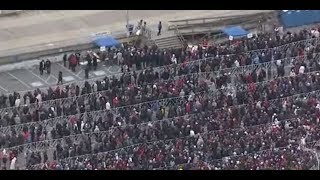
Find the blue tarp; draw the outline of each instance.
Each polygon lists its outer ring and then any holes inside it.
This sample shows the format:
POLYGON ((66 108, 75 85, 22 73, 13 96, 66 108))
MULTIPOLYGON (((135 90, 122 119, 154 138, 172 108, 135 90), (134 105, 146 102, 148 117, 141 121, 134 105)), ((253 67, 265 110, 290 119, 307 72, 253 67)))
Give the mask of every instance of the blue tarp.
POLYGON ((102 36, 104 37, 99 37, 94 40, 96 41, 94 41, 97 46, 102 47, 102 46, 109 47, 121 45, 119 44, 121 43, 112 37, 110 36, 102 36))
POLYGON ((295 27, 299 26, 312 24, 315 23, 320 22, 320 10, 284 10, 280 12, 280 19, 282 23, 285 28, 291 27, 295 27))
POLYGON ((235 27, 231 27, 223 29, 222 31, 229 36, 231 36, 235 38, 237 38, 245 36, 250 33, 239 26, 233 26, 235 27))

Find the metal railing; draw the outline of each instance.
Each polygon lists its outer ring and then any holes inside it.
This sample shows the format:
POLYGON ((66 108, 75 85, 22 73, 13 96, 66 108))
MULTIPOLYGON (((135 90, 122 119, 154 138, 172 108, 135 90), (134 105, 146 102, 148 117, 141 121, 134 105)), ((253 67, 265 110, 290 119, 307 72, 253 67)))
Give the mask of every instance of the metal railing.
POLYGON ((169 30, 171 28, 174 28, 174 25, 179 25, 177 26, 189 25, 202 24, 214 22, 220 21, 225 19, 234 18, 239 18, 243 16, 243 15, 241 16, 227 16, 211 17, 199 18, 187 19, 179 20, 169 21, 169 23, 173 23, 175 24, 171 26, 169 26, 169 30))
POLYGON ((182 35, 177 26, 175 26, 175 31, 174 32, 175 34, 178 38, 183 47, 186 45, 186 41, 184 37, 182 35))
POLYGON ((244 20, 250 18, 265 17, 274 13, 274 11, 271 11, 270 9, 270 11, 253 14, 237 15, 226 16, 210 17, 197 18, 169 21, 170 24, 168 28, 170 30, 175 29, 175 26, 182 27, 192 26, 196 26, 202 24, 218 23, 220 22, 229 20, 232 21, 239 20, 237 21, 244 20))

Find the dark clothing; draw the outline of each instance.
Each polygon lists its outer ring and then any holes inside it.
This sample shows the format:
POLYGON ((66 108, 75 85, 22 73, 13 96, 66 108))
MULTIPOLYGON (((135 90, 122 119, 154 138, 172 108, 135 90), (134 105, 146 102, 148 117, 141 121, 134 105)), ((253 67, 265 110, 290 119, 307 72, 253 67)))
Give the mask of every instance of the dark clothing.
POLYGON ((97 58, 95 57, 93 57, 93 65, 95 71, 97 68, 97 58))
POLYGON ((60 70, 58 78, 58 84, 61 83, 62 84, 63 77, 62 76, 62 72, 60 70))
POLYGON ((67 54, 64 54, 63 58, 64 66, 65 68, 67 66, 66 62, 67 64, 67 54))
POLYGON ((85 78, 88 79, 89 77, 89 66, 87 65, 85 69, 85 78))
POLYGON ((47 74, 50 74, 51 72, 51 63, 48 59, 45 64, 46 70, 47 70, 47 74))
POLYGON ((160 22, 158 26, 158 31, 157 36, 161 35, 162 25, 160 22))
POLYGON ((90 71, 91 69, 92 63, 92 59, 89 54, 88 54, 86 58, 86 59, 88 63, 87 65, 88 65, 90 71))
POLYGON ((45 62, 46 61, 42 60, 39 65, 40 75, 42 75, 45 68, 45 62))

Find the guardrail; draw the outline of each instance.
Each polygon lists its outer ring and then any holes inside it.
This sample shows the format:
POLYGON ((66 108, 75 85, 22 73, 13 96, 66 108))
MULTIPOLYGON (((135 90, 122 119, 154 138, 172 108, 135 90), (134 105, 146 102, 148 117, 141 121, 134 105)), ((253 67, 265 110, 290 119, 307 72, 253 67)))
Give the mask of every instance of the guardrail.
POLYGON ((179 38, 179 40, 184 48, 185 44, 186 46, 186 40, 185 39, 179 30, 177 26, 175 26, 175 30, 174 31, 175 35, 179 38))
POLYGON ((254 14, 238 15, 225 16, 211 17, 196 18, 190 19, 177 20, 169 21, 170 24, 168 28, 170 30, 174 30, 177 25, 179 29, 180 28, 192 26, 197 26, 203 24, 217 23, 218 22, 228 21, 245 20, 249 18, 255 18, 260 17, 265 20, 266 16, 274 14, 274 11, 269 11, 271 12, 263 12, 254 14))
POLYGON ((223 19, 228 18, 239 17, 241 16, 219 16, 217 17, 211 17, 197 18, 189 19, 177 20, 169 21, 169 23, 175 23, 176 25, 180 24, 182 25, 186 25, 196 23, 206 23, 214 21, 223 19))

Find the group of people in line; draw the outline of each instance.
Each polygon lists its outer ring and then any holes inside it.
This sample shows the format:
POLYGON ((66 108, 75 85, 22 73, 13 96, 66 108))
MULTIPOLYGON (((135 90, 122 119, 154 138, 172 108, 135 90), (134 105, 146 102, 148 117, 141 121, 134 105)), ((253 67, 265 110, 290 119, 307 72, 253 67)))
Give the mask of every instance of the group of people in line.
POLYGON ((320 53, 320 44, 306 29, 296 34, 289 33, 281 37, 277 35, 263 34, 253 38, 206 48, 199 47, 191 47, 181 50, 137 49, 133 47, 107 51, 125 54, 122 63, 129 67, 118 77, 107 77, 91 83, 87 82, 82 85, 74 84, 49 88, 47 93, 37 90, 25 94, 22 101, 19 93, 14 93, 8 97, 4 95, 0 97, 1 112, 0 147, 3 151, 0 156, 4 168, 11 167, 12 162, 24 164, 27 169, 61 169, 68 170, 101 169, 309 169, 316 163, 313 155, 303 150, 300 141, 310 143, 319 140, 318 130, 319 126, 320 105, 318 93, 320 86, 319 66, 316 54, 320 53), (26 149, 28 142, 39 146, 45 142, 51 142, 63 138, 56 146, 37 151, 26 149), (252 68, 247 72, 240 72, 241 76, 233 75, 230 70, 242 67, 251 67, 258 64, 258 68, 252 68), (267 63, 275 64, 277 75, 268 79, 266 75, 273 70, 261 65, 267 63), (285 72, 286 67, 291 70, 289 74, 285 72))

